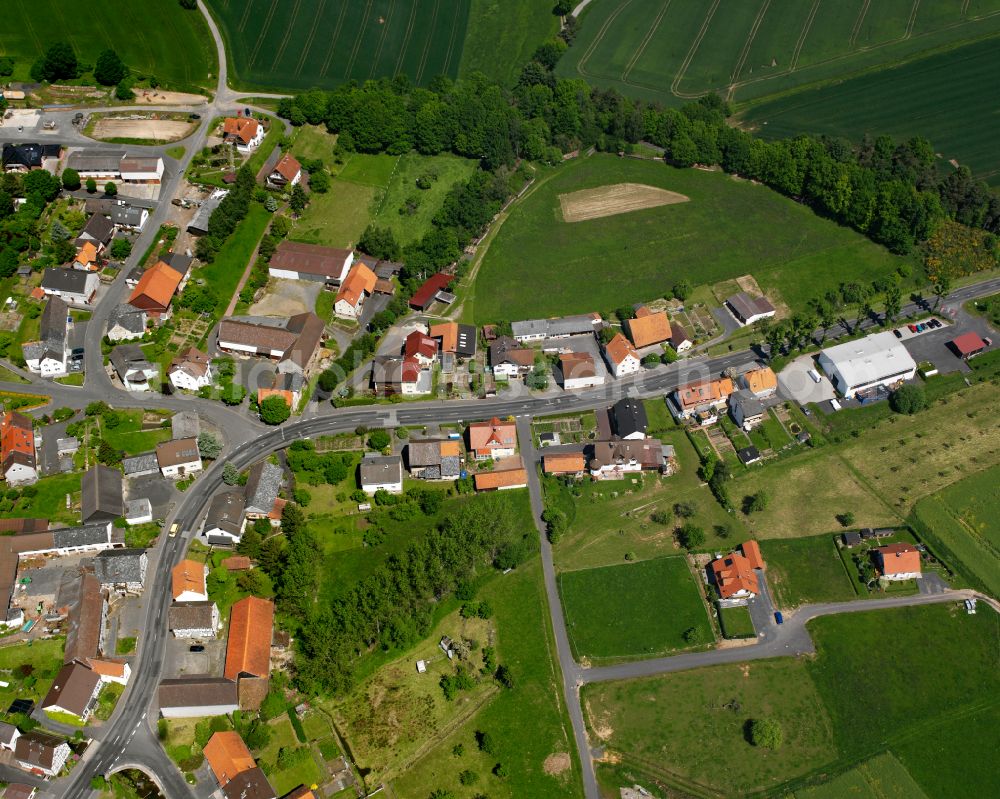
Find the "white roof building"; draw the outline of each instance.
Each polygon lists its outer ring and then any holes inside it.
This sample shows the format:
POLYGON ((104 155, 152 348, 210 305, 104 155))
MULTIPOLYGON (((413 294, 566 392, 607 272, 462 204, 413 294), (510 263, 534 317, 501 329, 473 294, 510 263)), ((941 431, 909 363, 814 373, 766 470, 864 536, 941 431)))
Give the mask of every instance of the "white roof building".
POLYGON ((835 388, 845 397, 852 397, 859 391, 880 386, 891 386, 914 377, 916 370, 916 363, 902 344, 891 332, 880 332, 861 339, 830 347, 821 351, 818 363, 830 378, 835 388))

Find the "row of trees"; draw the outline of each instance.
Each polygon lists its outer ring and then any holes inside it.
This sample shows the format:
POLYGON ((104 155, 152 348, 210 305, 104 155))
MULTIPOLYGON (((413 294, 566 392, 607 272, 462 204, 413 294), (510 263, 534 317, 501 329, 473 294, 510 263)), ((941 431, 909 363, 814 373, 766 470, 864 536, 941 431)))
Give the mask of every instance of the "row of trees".
POLYGON ((238 225, 247 216, 256 186, 255 176, 247 166, 241 166, 236 174, 236 179, 232 188, 221 201, 209 218, 207 234, 198 238, 196 246, 196 255, 202 261, 208 263, 212 261, 219 250, 238 225))
MULTIPOLYGON (((32 80, 52 82, 75 79, 91 69, 90 65, 80 63, 72 45, 66 41, 56 41, 32 64, 31 73, 32 80)), ((94 79, 99 85, 110 86, 119 85, 129 77, 129 70, 115 50, 109 48, 100 52, 92 68, 94 79)))

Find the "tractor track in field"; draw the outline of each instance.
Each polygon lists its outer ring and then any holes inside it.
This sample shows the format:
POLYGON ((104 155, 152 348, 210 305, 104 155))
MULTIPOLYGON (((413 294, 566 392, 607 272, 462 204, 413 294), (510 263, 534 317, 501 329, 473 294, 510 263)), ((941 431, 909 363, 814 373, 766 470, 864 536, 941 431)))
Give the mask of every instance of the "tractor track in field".
POLYGON ((326 0, 319 0, 318 4, 309 33, 301 51, 299 59, 296 65, 295 72, 296 76, 300 74, 312 45, 315 38, 318 27, 318 21, 322 19, 325 8, 326 0))
POLYGON ((248 69, 252 69, 255 63, 263 43, 267 35, 276 10, 279 4, 279 0, 272 0, 271 4, 253 50, 248 61, 248 69))
POLYGON ((671 93, 678 97, 692 99, 699 97, 703 93, 683 93, 678 90, 688 67, 693 60, 707 32, 721 0, 715 0, 707 12, 703 23, 691 45, 671 84, 671 93))
POLYGON ((367 26, 371 14, 372 4, 372 0, 367 0, 363 17, 358 29, 348 62, 344 72, 344 78, 349 79, 360 48, 364 30, 367 26))
MULTIPOLYGON (((423 48, 417 72, 414 78, 414 84, 420 85, 424 70, 426 66, 427 59, 431 43, 433 37, 431 36, 426 41, 423 48)), ((432 14, 430 28, 432 34, 436 27, 436 22, 439 11, 440 0, 435 0, 434 8, 432 14)))
POLYGON ((659 27, 670 5, 671 0, 665 0, 658 15, 655 17, 649 29, 626 65, 621 77, 623 82, 628 83, 629 76, 643 54, 659 27))
POLYGON ((416 14, 419 4, 415 2, 411 4, 411 11, 407 26, 394 69, 393 78, 401 72, 406 53, 409 47, 411 37, 416 18, 416 14))
POLYGON ((336 51, 336 46, 341 33, 348 4, 344 3, 341 7, 341 11, 331 40, 320 74, 320 78, 326 75, 336 51))
POLYGON ((731 97, 733 89, 733 85, 741 73, 749 56, 750 51, 771 3, 771 0, 764 0, 752 25, 737 62, 730 79, 729 96, 731 97))
POLYGON ((449 40, 449 44, 442 70, 442 74, 448 74, 448 68, 449 68, 454 50, 454 46, 456 38, 457 30, 458 15, 452 15, 452 28, 449 40))
POLYGON ((388 9, 381 23, 382 30, 374 56, 372 59, 368 77, 370 79, 374 76, 377 65, 380 58, 393 16, 396 0, 390 0, 388 9))
POLYGON ((277 49, 270 68, 273 73, 278 63, 282 58, 287 47, 298 16, 302 0, 295 0, 289 20, 286 29, 286 33, 277 49))
POLYGON ((593 54, 602 41, 608 30, 617 18, 633 0, 625 0, 608 18, 604 23, 578 63, 576 67, 578 73, 587 77, 594 77, 586 69, 586 65, 593 54))
POLYGON ((849 47, 854 48, 864 22, 871 5, 871 0, 864 0, 864 1, 855 20, 849 39, 849 47))
POLYGON ((808 14, 794 48, 787 73, 794 72, 797 66, 798 60, 805 42, 810 31, 821 4, 821 0, 815 0, 808 14))

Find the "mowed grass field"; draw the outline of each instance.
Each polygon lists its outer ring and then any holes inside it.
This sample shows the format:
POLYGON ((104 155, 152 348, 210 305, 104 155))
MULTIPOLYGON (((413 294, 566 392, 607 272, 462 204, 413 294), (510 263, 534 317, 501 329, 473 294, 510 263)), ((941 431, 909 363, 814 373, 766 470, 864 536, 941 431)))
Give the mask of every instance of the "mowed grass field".
POLYGON ((808 209, 763 187, 716 172, 677 169, 655 162, 596 155, 566 165, 544 178, 512 209, 482 260, 471 301, 476 323, 606 310, 663 296, 682 278, 699 286, 751 273, 771 298, 796 309, 847 280, 869 281, 894 271, 901 259, 856 233, 817 216, 808 209), (576 223, 563 222, 558 195, 580 190, 627 182, 649 185, 686 195, 691 201, 576 223))
POLYGON ((780 607, 789 608, 804 603, 847 601, 854 600, 857 596, 837 550, 833 533, 803 538, 767 540, 761 547, 763 557, 767 567, 767 580, 774 592, 777 603, 780 607))
POLYGON ((736 795, 757 791, 800 799, 838 799, 842 797, 919 798, 922 793, 934 799, 991 794, 992 770, 980 765, 992 761, 991 747, 998 715, 996 655, 1000 621, 993 612, 968 616, 957 603, 821 617, 808 624, 818 650, 814 659, 785 658, 725 666, 584 687, 583 696, 591 729, 624 764, 636 768, 690 793, 736 795), (775 718, 784 730, 784 746, 773 752, 750 746, 743 734, 746 720, 764 716, 775 718), (725 752, 725 768, 720 768, 719 752, 725 752))
POLYGON ((334 86, 347 81, 406 75, 416 84, 425 85, 439 75, 457 76, 461 60, 471 0, 284 0, 207 0, 226 42, 231 84, 248 88, 268 88, 292 90, 334 86))
POLYGON ((683 637, 686 630, 696 628, 701 643, 708 643, 712 637, 704 604, 685 559, 681 557, 668 557, 593 569, 565 572, 559 575, 559 584, 569 637, 576 657, 597 660, 636 656, 652 656, 689 646, 683 637))
MULTIPOLYGON (((722 92, 740 103, 822 81, 836 80, 863 70, 878 69, 936 48, 976 39, 1000 31, 1000 3, 995 0, 922 0, 916 3, 911 0, 841 0, 835 3, 816 0, 712 0, 611 0, 591 4, 582 17, 581 32, 556 69, 564 77, 583 77, 596 86, 616 88, 624 94, 675 104, 711 91, 722 92)), ((979 87, 987 94, 989 82, 979 87)))
POLYGON ((76 0, 9 0, 3 4, 4 22, 0 29, 0 54, 15 59, 15 79, 27 80, 31 64, 55 41, 69 41, 73 46, 79 61, 92 64, 102 49, 114 48, 133 71, 157 76, 163 85, 171 88, 213 86, 217 70, 215 49, 204 17, 199 12, 183 10, 177 2, 149 2, 145 0, 90 0, 84 9, 76 0))
POLYGON ((767 138, 777 138, 807 132, 844 136, 856 141, 866 135, 888 134, 899 139, 916 135, 928 138, 945 160, 954 159, 970 168, 975 175, 995 185, 1000 182, 1000 157, 995 146, 995 105, 990 87, 1000 71, 1000 40, 992 38, 922 58, 899 66, 789 95, 751 106, 740 116, 741 122, 767 138), (956 114, 960 110, 962 125, 955 125, 956 114))

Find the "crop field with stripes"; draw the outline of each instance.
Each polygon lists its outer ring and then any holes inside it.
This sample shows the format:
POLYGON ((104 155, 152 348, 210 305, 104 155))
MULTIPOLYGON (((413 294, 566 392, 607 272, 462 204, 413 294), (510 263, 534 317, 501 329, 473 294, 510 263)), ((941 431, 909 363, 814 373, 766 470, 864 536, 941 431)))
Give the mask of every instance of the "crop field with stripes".
POLYGON ((583 14, 577 39, 558 65, 557 72, 566 77, 582 76, 594 85, 617 88, 621 93, 676 105, 714 90, 740 104, 808 85, 840 79, 859 72, 893 65, 922 53, 1000 33, 1000 0, 595 0, 583 14))
POLYGON ((347 81, 406 75, 416 84, 425 85, 438 75, 456 76, 460 62, 468 20, 470 0, 207 0, 227 42, 231 84, 248 88, 291 90, 334 86, 347 81))

